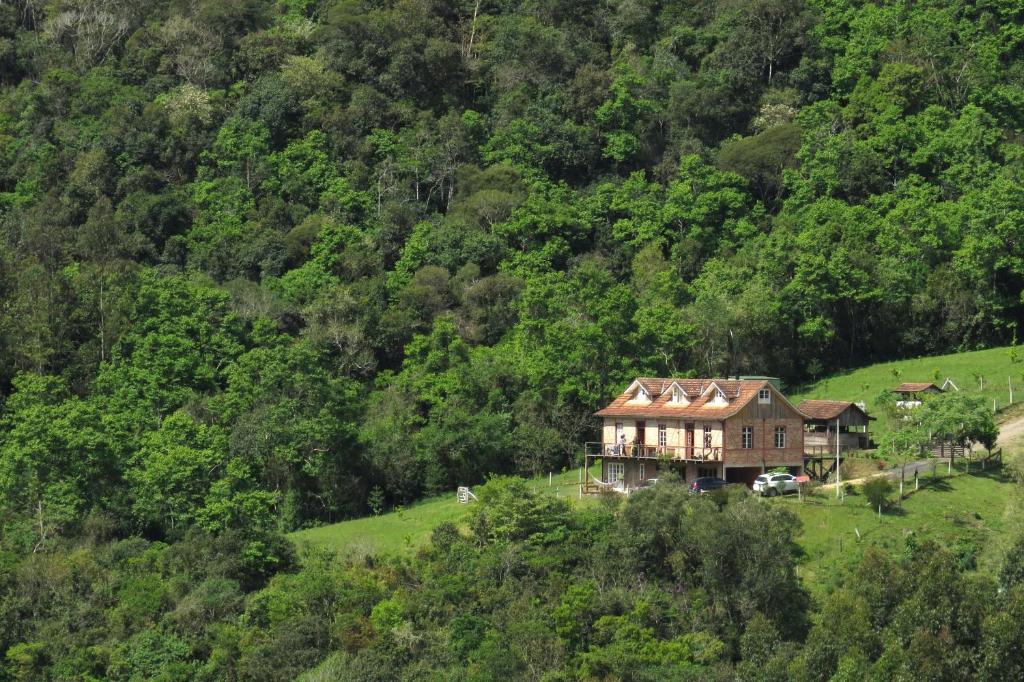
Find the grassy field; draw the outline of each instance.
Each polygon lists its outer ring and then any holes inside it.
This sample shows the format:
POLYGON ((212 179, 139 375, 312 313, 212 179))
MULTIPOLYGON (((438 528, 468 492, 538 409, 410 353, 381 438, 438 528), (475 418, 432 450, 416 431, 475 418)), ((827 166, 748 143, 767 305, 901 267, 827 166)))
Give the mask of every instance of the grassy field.
MULTIPOLYGON (((997 570, 1009 541, 1024 531, 1024 498, 1019 487, 998 471, 964 473, 962 469, 944 477, 940 466, 938 480, 928 485, 922 477, 922 488, 903 502, 902 508, 878 516, 859 494, 847 495, 842 503, 826 492, 806 497, 801 501, 792 496, 765 502, 783 505, 800 518, 803 528, 798 540, 803 552, 799 570, 804 582, 816 597, 828 593, 869 546, 877 547, 892 555, 905 551, 908 536, 935 539, 968 562, 975 562, 979 570, 997 570)), ((459 505, 454 494, 432 499, 385 514, 300 531, 290 535, 299 545, 310 544, 329 548, 350 559, 373 554, 408 556, 428 542, 432 529, 444 521, 463 525, 472 505, 459 505)), ((579 503, 576 470, 556 475, 550 487, 546 478, 532 480, 538 489, 579 503)), ((584 498, 583 504, 592 503, 595 498, 584 498)))
POLYGON ((876 547, 894 556, 905 551, 909 537, 914 536, 916 540, 933 539, 948 548, 968 565, 975 565, 982 571, 997 571, 1001 556, 1001 540, 1010 526, 1017 525, 1015 513, 1009 511, 1018 507, 1019 488, 998 470, 965 474, 962 469, 951 476, 942 476, 943 468, 939 468, 940 475, 934 483, 926 484, 927 477, 922 479, 922 488, 903 501, 902 507, 879 515, 867 506, 865 498, 859 494, 849 495, 840 503, 830 494, 813 495, 801 501, 794 497, 774 500, 796 514, 804 525, 798 541, 804 551, 799 570, 806 586, 817 596, 827 593, 862 556, 868 547, 876 547))
POLYGON ((796 403, 805 399, 824 399, 864 401, 870 413, 879 419, 871 425, 874 433, 879 434, 888 429, 887 417, 876 408, 876 399, 883 390, 890 389, 903 382, 934 382, 940 386, 947 377, 952 379, 962 391, 974 395, 983 395, 990 404, 994 400, 998 409, 1002 410, 1009 405, 1008 377, 1012 382, 1015 402, 1024 402, 1024 351, 1020 363, 1012 362, 1009 347, 883 363, 826 378, 805 387, 794 387, 791 399, 796 403), (983 378, 984 390, 981 382, 977 377, 983 378))
MULTIPOLYGON (((923 476, 921 489, 903 501, 902 507, 878 516, 858 493, 849 495, 840 503, 829 493, 812 494, 801 501, 792 496, 765 501, 769 504, 784 505, 802 521, 802 531, 797 540, 803 551, 799 564, 799 574, 815 598, 825 596, 863 555, 867 547, 877 547, 894 556, 905 551, 911 534, 918 540, 933 539, 950 549, 957 557, 983 571, 996 571, 1009 544, 1024 532, 1024 491, 999 471, 954 471, 952 476, 944 476, 941 466, 937 480, 929 484, 923 476)), ((295 532, 290 537, 300 545, 316 545, 337 551, 343 558, 359 558, 372 554, 409 556, 429 541, 431 530, 444 521, 464 526, 472 505, 459 505, 454 494, 431 499, 386 514, 295 532)), ((579 503, 576 470, 556 475, 550 487, 546 478, 532 480, 538 489, 579 503)), ((584 498, 582 504, 594 503, 594 497, 584 498)))
MULTIPOLYGON (((772 502, 785 505, 800 518, 804 527, 798 540, 804 552, 799 566, 806 585, 817 595, 825 593, 839 580, 845 570, 858 561, 867 547, 875 546, 891 554, 903 553, 912 534, 919 540, 930 538, 938 541, 966 561, 973 561, 979 571, 997 572, 1009 545, 1024 534, 1024 488, 1010 478, 1010 469, 1019 466, 1024 456, 1024 434, 1000 441, 1006 466, 999 470, 979 471, 976 463, 968 474, 960 464, 951 476, 942 476, 931 486, 923 476, 921 489, 903 501, 902 508, 882 515, 868 508, 861 495, 847 496, 842 503, 837 502, 833 493, 813 495, 803 501, 789 497, 772 502)), ((1015 405, 1000 414, 999 421, 1019 420, 1024 414, 1024 405, 1015 405)))
MULTIPOLYGON (((459 504, 454 493, 428 499, 411 506, 383 514, 299 531, 291 534, 290 538, 298 544, 313 544, 337 551, 345 557, 359 557, 372 554, 411 555, 428 541, 432 530, 443 522, 463 523, 471 505, 459 504)), ((548 477, 539 477, 530 481, 537 489, 569 500, 578 505, 578 469, 553 475, 550 486, 548 477)), ((589 503, 594 498, 584 498, 583 503, 589 503)))

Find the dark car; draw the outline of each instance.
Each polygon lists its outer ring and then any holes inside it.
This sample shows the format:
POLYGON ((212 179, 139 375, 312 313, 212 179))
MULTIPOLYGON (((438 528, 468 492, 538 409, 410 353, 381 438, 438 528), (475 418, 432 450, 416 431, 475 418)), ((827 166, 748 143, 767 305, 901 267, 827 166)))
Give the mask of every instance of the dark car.
POLYGON ((689 488, 691 493, 704 493, 720 489, 728 483, 723 479, 715 477, 701 477, 694 480, 689 488))

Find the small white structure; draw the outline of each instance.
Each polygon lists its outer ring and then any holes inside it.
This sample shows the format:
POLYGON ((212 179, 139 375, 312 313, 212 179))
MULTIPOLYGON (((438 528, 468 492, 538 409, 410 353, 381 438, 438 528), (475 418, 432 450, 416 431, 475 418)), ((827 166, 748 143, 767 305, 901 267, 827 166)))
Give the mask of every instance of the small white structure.
POLYGON ((457 490, 457 499, 460 504, 466 504, 471 500, 477 500, 477 497, 471 492, 469 488, 464 486, 460 486, 457 490))

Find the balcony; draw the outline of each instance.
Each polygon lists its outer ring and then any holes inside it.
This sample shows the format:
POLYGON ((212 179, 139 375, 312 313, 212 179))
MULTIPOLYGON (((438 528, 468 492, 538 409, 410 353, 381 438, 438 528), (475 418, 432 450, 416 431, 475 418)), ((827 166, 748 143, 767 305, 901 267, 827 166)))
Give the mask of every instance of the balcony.
POLYGON ((609 457, 632 459, 649 459, 674 461, 713 462, 722 462, 722 448, 679 445, 666 445, 662 446, 650 445, 605 443, 601 442, 586 442, 585 447, 586 458, 609 457))

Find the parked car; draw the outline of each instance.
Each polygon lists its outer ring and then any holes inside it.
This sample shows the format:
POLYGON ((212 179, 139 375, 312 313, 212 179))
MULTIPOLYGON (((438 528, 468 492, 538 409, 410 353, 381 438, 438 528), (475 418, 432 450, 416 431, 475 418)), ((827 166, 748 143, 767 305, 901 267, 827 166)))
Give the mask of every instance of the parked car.
POLYGON ((799 485, 796 479, 793 475, 786 473, 779 473, 775 474, 762 474, 757 477, 753 485, 753 490, 763 495, 772 496, 798 491, 799 485))
POLYGON ((690 488, 690 492, 695 493, 704 493, 720 489, 728 483, 723 479, 715 477, 700 477, 693 480, 690 488))

